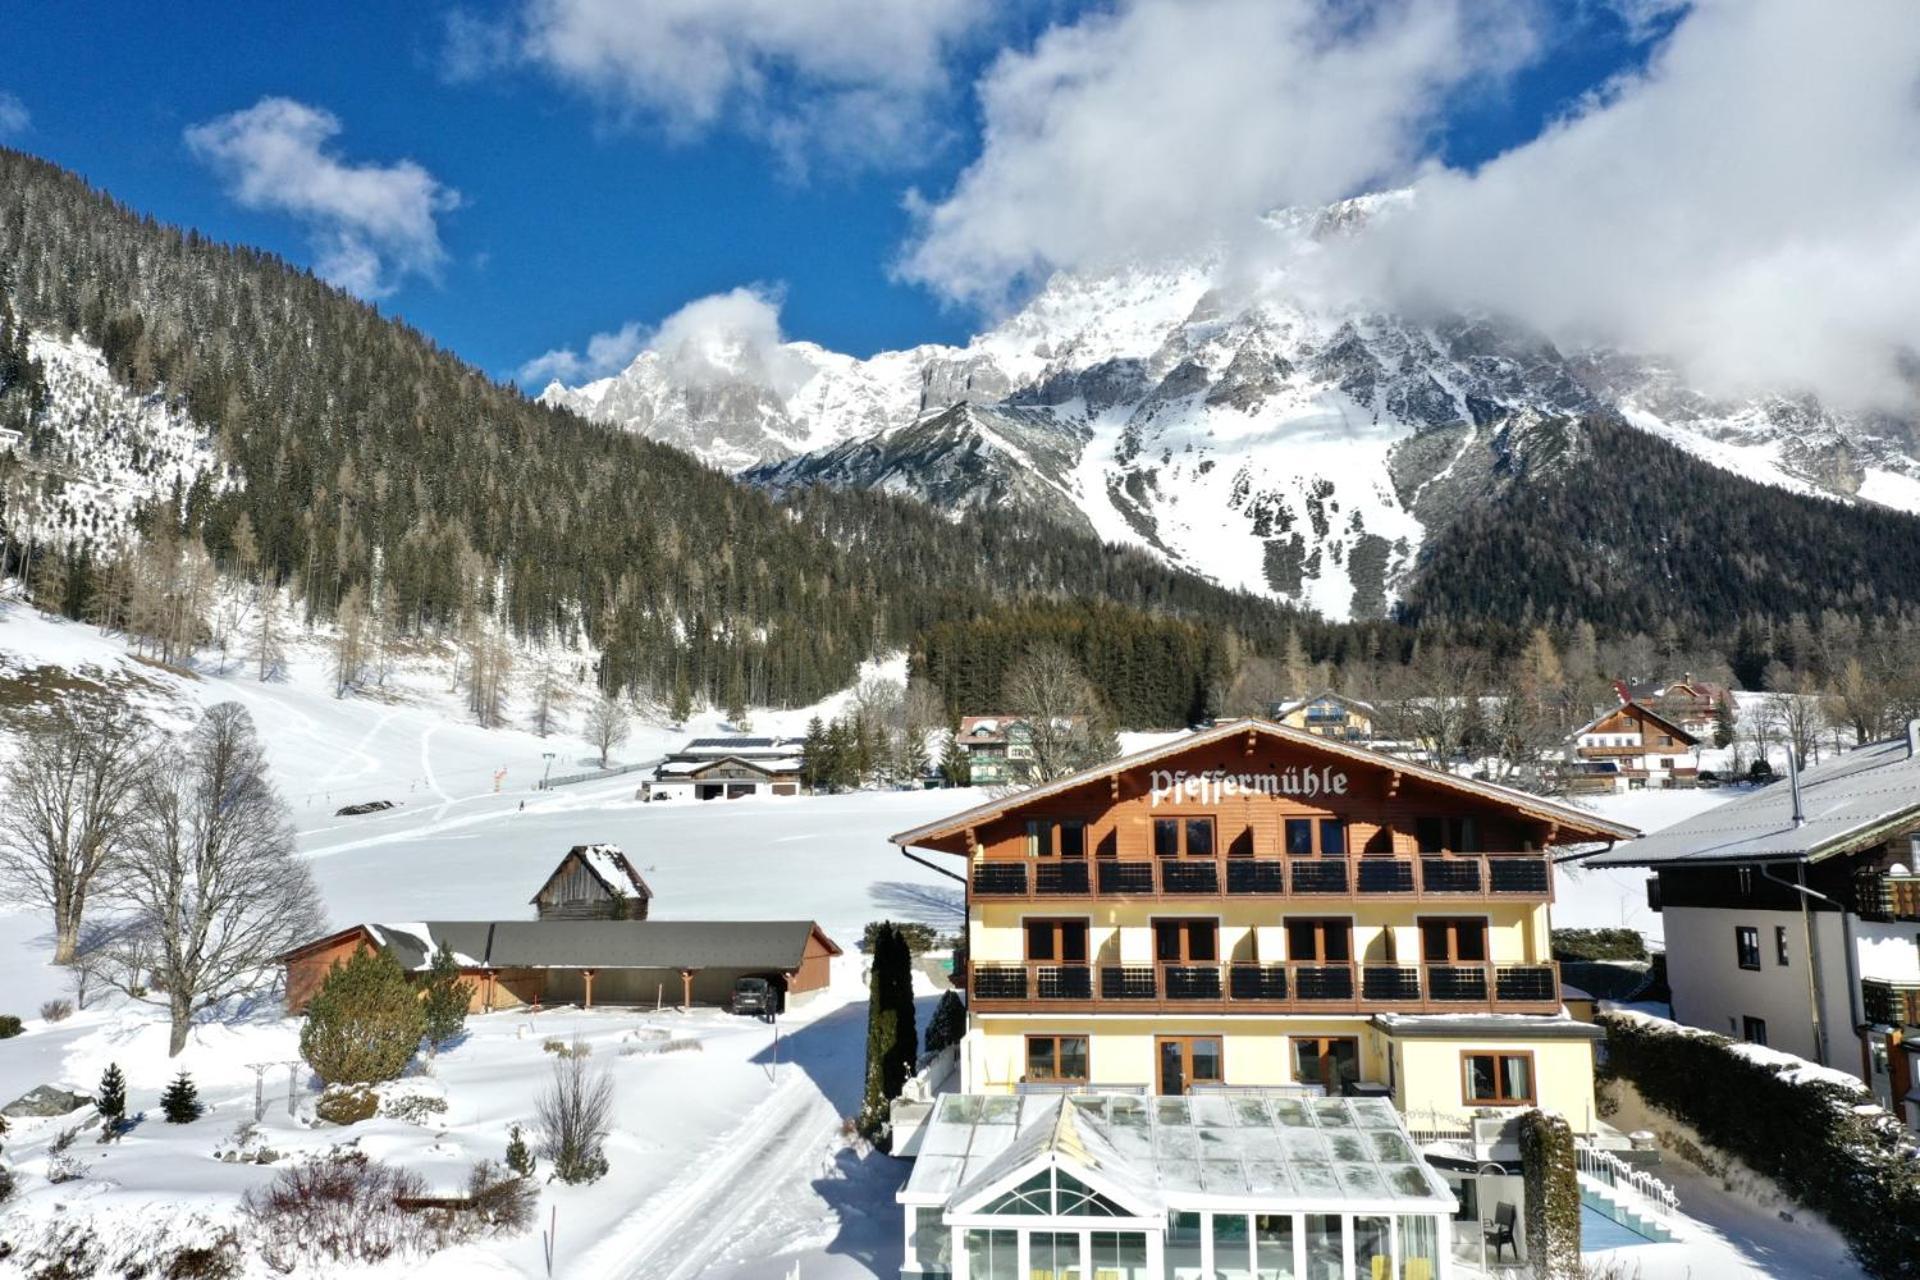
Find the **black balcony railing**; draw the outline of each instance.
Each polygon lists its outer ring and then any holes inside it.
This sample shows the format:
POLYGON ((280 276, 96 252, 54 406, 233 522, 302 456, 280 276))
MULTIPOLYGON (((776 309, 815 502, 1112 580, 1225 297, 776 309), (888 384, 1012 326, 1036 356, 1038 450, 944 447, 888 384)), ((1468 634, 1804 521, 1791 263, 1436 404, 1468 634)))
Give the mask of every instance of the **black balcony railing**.
POLYGON ((975 965, 972 969, 973 992, 976 998, 995 1000, 1024 1000, 1027 996, 1027 971, 1023 966, 975 965))
POLYGON ((1435 857, 1422 857, 1421 862, 1422 887, 1428 893, 1478 893, 1481 889, 1480 863, 1476 860, 1435 857))
POLYGON ((1555 971, 1551 965, 1532 965, 1528 966, 1499 966, 1495 973, 1495 993, 1498 1001, 1534 1003, 1559 1000, 1559 992, 1555 971))
POLYGON ((1090 893, 1091 880, 1087 864, 1084 860, 1069 860, 1040 862, 1036 864, 1035 892, 1040 895, 1083 896, 1090 893))
POLYGON ((1226 881, 1228 894, 1267 895, 1283 895, 1286 891, 1284 862, 1277 860, 1230 859, 1226 865, 1226 881))
POLYGON ((1099 862, 1097 876, 1100 894, 1109 895, 1150 895, 1155 892, 1154 869, 1150 862, 1125 862, 1108 860, 1099 862))
POLYGON ((1083 964, 1066 965, 1044 965, 1035 967, 1037 997, 1043 1000, 1087 1000, 1092 998, 1092 982, 1091 969, 1083 964))
POLYGON ((1488 857, 1487 863, 1490 892, 1498 893, 1546 894, 1550 886, 1550 869, 1545 859, 1538 857, 1488 857))
POLYGON ((1218 1000, 1221 996, 1221 972, 1218 964, 1198 965, 1170 965, 1163 966, 1166 998, 1170 1000, 1218 1000))
POLYGON ((1863 1010, 1868 1023, 1891 1027, 1920 1027, 1920 987, 1892 983, 1879 980, 1864 980, 1862 984, 1863 1010))
POLYGON ((1162 894, 1175 894, 1215 895, 1219 892, 1218 867, 1213 861, 1168 860, 1159 861, 1160 883, 1162 894))
POLYGON ((1356 881, 1358 892, 1365 894, 1407 894, 1415 891, 1413 864, 1409 860, 1385 858, 1369 858, 1364 856, 1356 863, 1356 881))
POLYGON ((1301 964, 1293 966, 1293 981, 1296 999, 1303 1001, 1352 1001, 1354 993, 1354 980, 1351 965, 1323 965, 1301 964))
POLYGON ((1428 994, 1430 999, 1439 1002, 1484 1003, 1488 1001, 1487 971, 1485 965, 1434 965, 1428 967, 1428 994))
POLYGON ((1025 896, 1027 884, 1027 863, 1010 862, 979 862, 973 866, 972 889, 974 894, 982 896, 1025 896))
POLYGON ((1287 999, 1288 993, 1287 971, 1284 965, 1263 965, 1255 963, 1237 963, 1230 967, 1230 997, 1234 1000, 1262 1000, 1279 1001, 1287 999))
POLYGON ((1420 1000, 1420 976, 1418 967, 1369 965, 1362 969, 1362 998, 1368 1001, 1414 1003, 1420 1000))
POLYGON ((1344 894, 1348 892, 1348 867, 1344 860, 1297 860, 1292 863, 1292 890, 1295 895, 1327 894, 1344 894))
POLYGON ((1100 989, 1102 999, 1117 1001, 1140 1000, 1153 1000, 1158 998, 1157 972, 1153 966, 1122 966, 1111 965, 1102 967, 1100 989))

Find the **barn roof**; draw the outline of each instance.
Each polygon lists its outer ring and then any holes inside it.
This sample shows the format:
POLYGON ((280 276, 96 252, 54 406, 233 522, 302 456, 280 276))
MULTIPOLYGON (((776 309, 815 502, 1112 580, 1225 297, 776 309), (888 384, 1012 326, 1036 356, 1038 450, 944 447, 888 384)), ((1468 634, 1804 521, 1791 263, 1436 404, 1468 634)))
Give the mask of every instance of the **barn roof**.
MULTIPOLYGON (((556 867, 542 887, 542 891, 563 873, 570 861, 577 858, 589 873, 612 897, 624 899, 652 899, 652 891, 618 845, 604 842, 575 845, 556 867)), ((538 904, 541 896, 538 892, 531 901, 538 904)))
POLYGON ((463 968, 601 968, 669 969, 736 968, 790 971, 799 967, 811 939, 817 936, 831 955, 841 951, 812 921, 515 921, 433 921, 367 925, 368 932, 407 970, 424 970, 441 941, 447 943, 463 968))

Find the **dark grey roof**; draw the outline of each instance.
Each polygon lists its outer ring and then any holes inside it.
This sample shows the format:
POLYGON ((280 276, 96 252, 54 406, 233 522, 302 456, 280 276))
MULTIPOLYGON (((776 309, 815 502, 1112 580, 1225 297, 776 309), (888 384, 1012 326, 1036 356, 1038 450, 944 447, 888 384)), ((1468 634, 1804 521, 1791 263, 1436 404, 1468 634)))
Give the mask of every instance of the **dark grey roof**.
POLYGON ((1920 820, 1920 764, 1905 738, 1860 747, 1807 771, 1801 778, 1803 824, 1794 825, 1790 782, 1783 780, 1741 795, 1662 831, 1620 845, 1586 860, 1589 865, 1630 866, 1813 859, 1847 851, 1883 837, 1888 830, 1908 820, 1920 820))
POLYGON ((1493 1037, 1527 1039, 1574 1039, 1597 1040, 1604 1038, 1604 1031, 1597 1026, 1565 1017, 1541 1015, 1487 1014, 1402 1015, 1380 1014, 1370 1019, 1373 1025, 1395 1038, 1418 1038, 1493 1037))
POLYGON ((464 968, 740 968, 788 971, 798 968, 815 925, 810 921, 516 921, 451 921, 381 924, 368 926, 405 969, 424 969, 441 940, 447 943, 464 968))
POLYGON ((739 749, 770 748, 775 745, 776 739, 763 737, 716 737, 695 739, 686 744, 686 749, 715 748, 730 748, 739 749))

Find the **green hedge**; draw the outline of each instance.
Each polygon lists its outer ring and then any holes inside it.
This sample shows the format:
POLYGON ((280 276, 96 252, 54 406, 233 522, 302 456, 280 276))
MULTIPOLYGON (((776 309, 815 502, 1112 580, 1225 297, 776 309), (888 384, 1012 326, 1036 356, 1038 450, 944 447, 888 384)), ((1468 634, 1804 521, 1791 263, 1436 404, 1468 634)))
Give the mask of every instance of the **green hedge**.
POLYGON ((1648 951, 1643 936, 1636 930, 1624 928, 1566 928, 1551 930, 1551 949, 1553 958, 1560 961, 1644 961, 1648 959, 1648 951))
POLYGON ((1860 1082, 1782 1053, 1737 1044, 1719 1035, 1628 1012, 1612 1012, 1597 1019, 1607 1032, 1608 1073, 1631 1082, 1647 1102, 1678 1117, 1710 1143, 1773 1181, 1796 1202, 1822 1215, 1846 1238, 1862 1267, 1883 1280, 1920 1280, 1920 1154, 1903 1122, 1878 1106, 1860 1082))
POLYGON ((1573 1135, 1566 1119, 1537 1110, 1526 1111, 1518 1123, 1525 1189, 1525 1237, 1531 1272, 1541 1280, 1579 1280, 1583 1273, 1580 1258, 1580 1197, 1573 1135))

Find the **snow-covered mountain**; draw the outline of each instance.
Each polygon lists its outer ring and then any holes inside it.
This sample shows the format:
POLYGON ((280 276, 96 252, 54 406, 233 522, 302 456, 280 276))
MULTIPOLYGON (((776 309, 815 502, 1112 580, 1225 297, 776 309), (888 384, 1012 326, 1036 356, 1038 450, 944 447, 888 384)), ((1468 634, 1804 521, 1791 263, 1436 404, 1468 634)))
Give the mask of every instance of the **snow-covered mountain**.
MULTIPOLYGON (((926 346, 860 360, 796 342, 767 351, 740 346, 699 361, 691 377, 680 353, 645 352, 620 374, 576 389, 549 386, 541 399, 670 442, 775 491, 811 483, 872 487, 916 496, 957 514, 986 505, 1020 504, 1116 542, 1139 544, 1215 581, 1310 605, 1332 618, 1380 616, 1394 598, 1430 531, 1530 466, 1549 465, 1567 437, 1550 432, 1554 448, 1536 448, 1539 423, 1603 411, 1753 481, 1920 513, 1920 432, 1913 421, 1837 413, 1806 397, 1775 396, 1725 403, 1697 392, 1664 362, 1609 350, 1567 351, 1514 326, 1474 315, 1425 320, 1304 303, 1283 275, 1231 291, 1218 285, 1214 263, 1199 261, 1092 276, 1058 275, 1023 309, 961 347, 926 346)), ((1393 194, 1271 220, 1277 234, 1303 241, 1362 232, 1368 218, 1403 197, 1393 194)))

